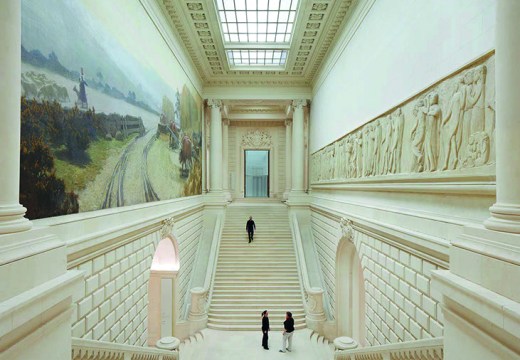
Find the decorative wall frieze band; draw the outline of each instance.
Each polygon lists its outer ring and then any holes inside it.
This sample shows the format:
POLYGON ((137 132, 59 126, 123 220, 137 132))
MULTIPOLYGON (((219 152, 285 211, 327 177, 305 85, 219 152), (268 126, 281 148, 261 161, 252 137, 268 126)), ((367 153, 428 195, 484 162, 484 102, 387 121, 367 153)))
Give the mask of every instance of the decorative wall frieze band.
POLYGON ((343 213, 326 207, 315 205, 310 205, 310 210, 321 214, 341 224, 342 219, 350 219, 352 231, 358 231, 410 253, 439 266, 443 268, 449 268, 449 241, 413 231, 397 226, 376 222, 370 219, 352 214, 343 213))
POLYGON ((435 178, 445 173, 463 173, 469 169, 484 169, 489 171, 486 175, 491 176, 495 159, 495 111, 494 58, 493 54, 488 54, 470 66, 458 71, 419 94, 314 153, 311 157, 311 185, 317 185, 330 182, 368 181, 375 178, 384 182, 385 178, 422 176, 435 178))

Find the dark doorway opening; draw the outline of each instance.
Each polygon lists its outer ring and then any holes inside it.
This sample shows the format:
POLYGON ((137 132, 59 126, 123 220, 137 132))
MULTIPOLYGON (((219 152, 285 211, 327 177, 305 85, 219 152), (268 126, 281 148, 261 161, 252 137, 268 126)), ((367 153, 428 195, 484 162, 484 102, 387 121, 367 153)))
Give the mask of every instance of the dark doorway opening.
POLYGON ((269 197, 269 150, 245 150, 244 159, 245 159, 244 170, 244 187, 245 185, 244 197, 269 197))

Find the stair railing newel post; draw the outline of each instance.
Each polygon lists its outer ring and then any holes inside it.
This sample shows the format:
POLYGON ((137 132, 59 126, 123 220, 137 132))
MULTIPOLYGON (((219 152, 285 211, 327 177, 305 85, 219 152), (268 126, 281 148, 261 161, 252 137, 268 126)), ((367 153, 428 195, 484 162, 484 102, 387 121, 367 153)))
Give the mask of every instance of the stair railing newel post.
POLYGON ((188 317, 188 320, 193 321, 199 321, 207 318, 207 308, 208 290, 201 287, 197 287, 190 290, 191 296, 191 302, 190 309, 188 317))

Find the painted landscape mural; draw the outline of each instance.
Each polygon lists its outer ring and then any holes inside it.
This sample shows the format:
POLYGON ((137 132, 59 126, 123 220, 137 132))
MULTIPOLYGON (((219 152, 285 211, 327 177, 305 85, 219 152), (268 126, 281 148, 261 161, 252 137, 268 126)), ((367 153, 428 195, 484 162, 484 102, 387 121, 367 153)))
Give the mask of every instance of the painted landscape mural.
POLYGON ((199 194, 202 188, 201 146, 202 138, 201 116, 202 100, 138 2, 134 0, 22 0, 22 25, 21 164, 20 201, 28 208, 27 217, 34 219, 136 204, 199 194))

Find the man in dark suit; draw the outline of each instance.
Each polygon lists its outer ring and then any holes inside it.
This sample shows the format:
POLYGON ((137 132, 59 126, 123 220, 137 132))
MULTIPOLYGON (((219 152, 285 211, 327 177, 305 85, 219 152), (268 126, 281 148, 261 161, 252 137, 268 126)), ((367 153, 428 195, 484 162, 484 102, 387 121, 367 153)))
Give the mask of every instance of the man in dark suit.
POLYGON ((249 239, 249 243, 251 243, 253 240, 254 230, 256 230, 256 226, 253 220, 251 215, 250 217, 246 224, 246 231, 247 229, 249 239))
POLYGON ((262 346, 265 350, 269 350, 268 343, 268 332, 270 329, 268 314, 267 310, 262 311, 262 331, 263 335, 262 342, 262 346))

